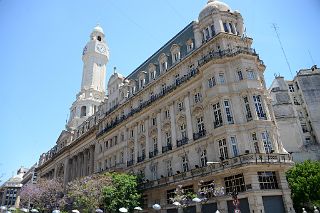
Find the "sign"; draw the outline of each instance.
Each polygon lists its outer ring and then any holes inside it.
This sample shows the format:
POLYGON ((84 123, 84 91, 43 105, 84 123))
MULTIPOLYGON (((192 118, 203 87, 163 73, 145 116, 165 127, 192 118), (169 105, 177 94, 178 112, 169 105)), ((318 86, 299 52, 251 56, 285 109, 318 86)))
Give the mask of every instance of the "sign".
POLYGON ((235 206, 239 206, 240 202, 238 199, 234 199, 236 200, 233 200, 233 205, 235 206))
POLYGON ((236 209, 235 208, 234 213, 240 213, 242 212, 238 209, 236 209))

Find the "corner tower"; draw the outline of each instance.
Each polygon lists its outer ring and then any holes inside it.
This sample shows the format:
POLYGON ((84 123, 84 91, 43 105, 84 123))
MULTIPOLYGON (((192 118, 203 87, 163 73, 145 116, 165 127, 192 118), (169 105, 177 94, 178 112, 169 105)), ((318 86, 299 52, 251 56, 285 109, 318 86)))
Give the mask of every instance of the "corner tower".
POLYGON ((80 92, 77 94, 76 101, 72 105, 70 109, 70 115, 69 120, 67 124, 67 129, 72 130, 79 126, 84 120, 92 115, 97 111, 98 105, 105 100, 105 87, 106 69, 106 65, 109 59, 109 52, 107 44, 105 40, 105 36, 102 28, 98 24, 93 30, 90 36, 90 41, 86 45, 83 50, 82 58, 83 64, 83 70, 81 88, 80 92))

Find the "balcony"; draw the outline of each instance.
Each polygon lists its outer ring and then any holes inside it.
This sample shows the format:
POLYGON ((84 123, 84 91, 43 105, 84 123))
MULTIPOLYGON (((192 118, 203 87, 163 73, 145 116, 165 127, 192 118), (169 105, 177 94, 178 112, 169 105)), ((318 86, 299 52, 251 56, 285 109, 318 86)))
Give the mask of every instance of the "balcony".
POLYGON ((153 158, 154 157, 158 154, 158 150, 156 149, 151 152, 149 152, 149 158, 153 158))
POLYGON ((265 113, 258 113, 258 118, 261 120, 267 120, 267 117, 265 113))
POLYGON ((206 130, 202 130, 197 133, 193 133, 193 139, 196 140, 197 140, 205 136, 206 136, 206 130))
POLYGON ((138 163, 144 161, 146 156, 145 155, 144 153, 143 155, 138 157, 137 160, 138 163))
POLYGON ((132 166, 134 164, 134 160, 131 160, 127 161, 127 167, 132 166))
POLYGON ((188 140, 190 140, 186 137, 182 138, 181 140, 177 140, 177 147, 184 146, 182 145, 188 144, 188 140))
POLYGON ((172 150, 172 146, 173 145, 169 144, 166 146, 162 147, 162 153, 168 152, 168 151, 172 150))

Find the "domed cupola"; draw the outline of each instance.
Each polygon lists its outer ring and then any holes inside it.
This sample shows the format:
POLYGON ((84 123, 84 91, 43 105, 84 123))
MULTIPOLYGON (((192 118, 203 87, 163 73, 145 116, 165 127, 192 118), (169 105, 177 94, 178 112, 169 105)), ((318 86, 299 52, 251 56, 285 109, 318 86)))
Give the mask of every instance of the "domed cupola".
POLYGON ((231 11, 231 8, 225 3, 215 0, 208 0, 207 4, 202 10, 199 15, 198 20, 200 21, 206 17, 212 14, 213 13, 221 11, 225 12, 230 11, 231 11))

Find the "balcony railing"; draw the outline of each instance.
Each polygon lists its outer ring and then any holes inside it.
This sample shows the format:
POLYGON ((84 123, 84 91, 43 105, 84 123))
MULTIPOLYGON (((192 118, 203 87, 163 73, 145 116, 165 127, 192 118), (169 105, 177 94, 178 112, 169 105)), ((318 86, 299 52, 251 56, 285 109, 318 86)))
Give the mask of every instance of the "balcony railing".
POLYGON ((138 163, 144 161, 146 156, 144 155, 140 156, 139 156, 137 160, 138 163))
POLYGON ((202 130, 197 133, 193 133, 193 139, 196 140, 197 140, 205 136, 206 136, 206 130, 202 130))
POLYGON ((127 167, 132 166, 134 164, 134 160, 131 160, 127 161, 127 167))
POLYGON ((267 117, 265 113, 260 113, 262 114, 258 114, 258 118, 261 120, 267 120, 267 117))
POLYGON ((161 177, 163 178, 167 178, 165 182, 162 182, 158 180, 146 183, 142 183, 141 188, 144 189, 155 187, 157 187, 160 185, 171 184, 179 180, 183 179, 185 180, 193 178, 207 175, 211 173, 217 172, 221 172, 226 169, 229 169, 235 167, 252 165, 275 164, 280 165, 278 164, 282 164, 293 165, 294 164, 290 155, 288 154, 280 154, 276 153, 270 154, 258 154, 255 153, 251 154, 246 154, 231 158, 225 160, 220 162, 220 164, 215 164, 210 166, 202 167, 196 167, 187 172, 178 172, 174 175, 169 177, 161 177))
POLYGON ((188 140, 190 140, 186 137, 184 138, 180 139, 182 140, 177 140, 177 147, 184 146, 182 145, 188 144, 188 140))
POLYGON ((168 151, 172 150, 172 146, 173 145, 169 144, 166 146, 162 147, 162 153, 168 152, 168 151))
POLYGON ((156 149, 151 152, 149 152, 149 158, 153 158, 154 157, 158 154, 158 150, 156 149))

